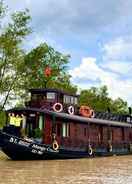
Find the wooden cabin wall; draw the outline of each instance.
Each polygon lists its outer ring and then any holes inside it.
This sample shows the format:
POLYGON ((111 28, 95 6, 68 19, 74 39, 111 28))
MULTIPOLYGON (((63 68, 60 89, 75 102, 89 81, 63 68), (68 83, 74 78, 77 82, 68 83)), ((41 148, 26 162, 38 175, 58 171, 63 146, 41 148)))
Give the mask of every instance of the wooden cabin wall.
POLYGON ((100 137, 100 134, 99 127, 100 129, 99 125, 95 124, 91 124, 93 125, 90 125, 89 130, 89 136, 90 142, 97 144, 100 140, 99 141, 100 137))
POLYGON ((132 142, 132 128, 130 129, 129 130, 129 141, 132 142))
POLYGON ((80 134, 80 139, 78 136, 80 132, 79 127, 80 129, 79 124, 75 123, 72 122, 70 125, 70 133, 71 145, 74 147, 79 147, 80 145, 80 141, 81 136, 80 134))
POLYGON ((115 143, 121 143, 123 140, 123 128, 121 127, 112 127, 112 142, 115 143))
POLYGON ((88 126, 84 124, 81 124, 72 122, 68 122, 69 126, 69 136, 67 137, 62 137, 61 135, 61 145, 62 145, 66 147, 81 147, 88 144, 88 137, 87 139, 88 133, 88 126))
POLYGON ((52 142, 51 132, 52 130, 52 121, 50 116, 46 115, 45 116, 45 120, 44 133, 44 143, 47 144, 51 144, 52 142))
POLYGON ((81 148, 83 145, 87 145, 88 143, 89 132, 88 131, 88 125, 84 124, 77 124, 77 128, 76 137, 78 141, 78 143, 80 146, 81 148))
POLYGON ((122 143, 124 142, 129 143, 127 142, 132 142, 132 128, 120 127, 113 127, 103 126, 103 141, 104 143, 108 143, 108 141, 110 138, 109 132, 110 134, 111 132, 111 137, 112 143, 116 144, 117 143, 122 143))
MULTIPOLYGON (((56 134, 57 134, 56 138, 58 142, 58 144, 64 147, 71 148, 80 147, 80 148, 88 145, 90 139, 90 143, 94 144, 96 146, 103 144, 101 145, 108 145, 109 140, 111 140, 112 144, 119 144, 125 142, 132 142, 132 128, 120 127, 113 127, 104 125, 94 124, 90 124, 89 126, 86 124, 79 123, 73 122, 64 122, 61 120, 56 120, 56 134), (63 123, 67 123, 69 126, 69 136, 65 137, 62 136, 62 125, 63 123), (57 132, 59 127, 60 134, 59 136, 57 132)), ((44 130, 46 133, 45 138, 45 142, 46 144, 50 144, 52 143, 52 139, 51 135, 52 131, 52 120, 50 116, 46 115, 45 118, 45 130, 44 130)))
POLYGON ((102 126, 103 131, 102 134, 103 134, 102 137, 102 143, 108 144, 107 143, 109 138, 108 133, 109 127, 107 126, 102 126))
POLYGON ((129 128, 125 128, 125 141, 128 142, 130 137, 130 135, 129 137, 130 132, 129 128))
POLYGON ((129 130, 129 139, 132 143, 132 128, 130 129, 129 130))
POLYGON ((108 132, 107 128, 96 124, 93 124, 89 126, 87 124, 83 124, 79 123, 70 122, 70 136, 68 137, 62 137, 62 139, 61 143, 63 146, 70 147, 70 146, 75 147, 81 147, 85 145, 87 146, 90 143, 94 143, 95 145, 99 144, 99 143, 104 141, 108 141, 107 130, 108 132))
POLYGON ((132 142, 132 128, 125 128, 124 132, 125 142, 132 142))

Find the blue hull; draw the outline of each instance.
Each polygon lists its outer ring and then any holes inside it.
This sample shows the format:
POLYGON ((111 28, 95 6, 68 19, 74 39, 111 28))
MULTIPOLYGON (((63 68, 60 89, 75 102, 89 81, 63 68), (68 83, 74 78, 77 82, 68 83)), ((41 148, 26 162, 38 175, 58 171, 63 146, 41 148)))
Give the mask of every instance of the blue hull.
POLYGON ((80 151, 68 150, 60 148, 57 150, 53 150, 53 147, 52 149, 51 145, 40 144, 34 141, 28 140, 23 139, 9 134, 5 133, 1 131, 0 134, 0 146, 2 151, 9 157, 14 160, 36 160, 55 159, 63 159, 82 158, 98 156, 110 156, 115 154, 118 155, 123 155, 130 154, 132 153, 128 150, 122 151, 118 151, 108 152, 107 150, 103 152, 104 151, 100 152, 98 150, 91 155, 86 151, 80 151))

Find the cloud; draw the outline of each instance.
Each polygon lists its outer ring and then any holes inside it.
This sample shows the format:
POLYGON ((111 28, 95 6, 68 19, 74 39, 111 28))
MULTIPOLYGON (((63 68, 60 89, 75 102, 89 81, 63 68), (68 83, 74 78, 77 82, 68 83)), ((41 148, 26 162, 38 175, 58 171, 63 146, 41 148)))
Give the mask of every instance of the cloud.
POLYGON ((132 37, 119 37, 112 40, 104 44, 101 48, 102 60, 99 62, 97 58, 93 58, 87 57, 88 58, 83 58, 80 65, 79 66, 74 68, 70 73, 72 76, 72 82, 73 82, 80 85, 79 86, 86 89, 94 85, 95 86, 107 85, 110 96, 115 99, 116 98, 120 97, 129 102, 129 104, 132 104, 132 95, 131 91, 132 85, 132 51, 131 53, 132 47, 132 37))
POLYGON ((116 60, 114 61, 118 60, 123 61, 128 60, 132 60, 132 36, 128 36, 130 37, 120 37, 113 40, 105 44, 104 45, 102 50, 104 51, 104 58, 102 59, 107 60, 116 60))
MULTIPOLYGON (((101 29, 102 31, 109 27, 113 29, 107 29, 112 31, 113 33, 114 27, 114 26, 118 25, 119 21, 122 25, 126 22, 128 23, 129 18, 132 14, 131 9, 132 5, 132 1, 130 0, 119 0, 117 1, 113 0, 109 1, 103 0, 101 2, 97 0, 89 0, 85 1, 75 0, 69 1, 71 0, 46 0, 48 1, 40 0, 34 1, 28 0, 24 0, 21 2, 17 0, 13 0, 13 2, 9 0, 5 0, 5 2, 9 5, 9 9, 17 10, 21 8, 27 7, 31 11, 32 19, 33 20, 32 24, 36 31, 40 31, 45 30, 45 32, 49 31, 56 34, 62 34, 59 36, 66 34, 70 34, 78 36, 78 34, 85 35, 89 36, 89 34, 101 34, 101 29)), ((119 28, 118 26, 118 30, 120 30, 119 28)))
POLYGON ((103 69, 107 69, 108 71, 108 69, 112 72, 113 72, 117 73, 121 75, 125 75, 131 77, 132 75, 132 71, 131 73, 132 69, 132 62, 127 61, 123 61, 121 62, 120 60, 114 61, 113 60, 111 61, 105 60, 108 61, 104 63, 102 67, 103 69))
POLYGON ((57 0, 59 1, 54 0, 42 1, 44 0, 39 0, 38 2, 34 1, 32 4, 31 11, 36 22, 40 26, 46 27, 50 30, 57 32, 63 31, 67 32, 71 32, 74 34, 79 34, 77 33, 86 34, 93 33, 93 32, 97 34, 96 30, 97 31, 101 30, 107 26, 110 26, 118 21, 122 21, 124 20, 123 16, 127 17, 131 14, 131 10, 132 2, 128 0, 125 3, 123 0, 113 1, 115 0, 108 1, 102 0, 101 3, 97 0, 89 0, 81 2, 80 0, 57 0), (38 11, 36 15, 36 8, 38 8, 39 12, 38 11))
MULTIPOLYGON (((72 82, 73 82, 78 85, 79 83, 79 87, 83 88, 84 89, 88 89, 89 87, 96 86, 107 85, 110 96, 114 99, 120 97, 126 100, 130 103, 132 103, 132 94, 131 92, 132 80, 131 78, 122 80, 120 74, 110 71, 109 72, 109 68, 105 69, 100 65, 97 62, 96 58, 83 58, 81 64, 77 67, 70 71, 70 73, 72 77, 72 82)), ((119 67, 121 66, 119 65, 118 65, 119 67)))
POLYGON ((132 77, 132 51, 131 53, 132 47, 132 37, 130 36, 128 37, 120 37, 113 40, 105 44, 104 45, 102 49, 103 53, 102 52, 103 56, 102 66, 104 69, 108 69, 112 72, 115 72, 121 75, 125 78, 132 77))
MULTIPOLYGON (((16 0, 10 1, 12 0, 5 0, 5 2, 9 7, 10 12, 26 8, 30 9, 30 12, 32 19, 31 25, 33 32, 37 34, 37 39, 42 40, 52 40, 52 42, 59 43, 63 48, 67 50, 70 48, 70 54, 76 49, 70 47, 74 42, 74 45, 81 45, 80 50, 84 49, 88 49, 88 45, 94 48, 97 42, 103 39, 109 39, 110 35, 123 35, 127 30, 127 36, 129 31, 131 32, 131 19, 132 13, 131 9, 132 5, 132 0, 117 0, 119 1, 111 0, 112 1, 101 0, 101 2, 97 0, 89 0, 85 1, 75 0, 69 1, 71 0, 39 0, 35 1, 27 0, 20 1, 16 0)), ((29 37, 33 45, 36 46, 37 40, 32 36, 29 37)), ((83 51, 80 52, 83 53, 83 51)))
POLYGON ((31 5, 31 0, 25 0, 26 5, 29 6, 31 5))
POLYGON ((96 58, 88 57, 90 58, 83 58, 81 63, 79 67, 77 67, 70 71, 71 75, 73 76, 73 80, 79 78, 77 79, 81 79, 79 80, 86 78, 84 79, 95 81, 99 78, 99 74, 103 72, 102 71, 97 65, 96 62, 96 58))

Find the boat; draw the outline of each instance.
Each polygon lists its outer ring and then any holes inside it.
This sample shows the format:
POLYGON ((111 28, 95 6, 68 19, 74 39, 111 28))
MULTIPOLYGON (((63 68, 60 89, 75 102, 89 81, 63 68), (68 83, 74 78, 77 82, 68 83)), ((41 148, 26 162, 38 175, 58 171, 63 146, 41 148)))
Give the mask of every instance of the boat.
POLYGON ((132 154, 132 121, 131 112, 125 115, 113 114, 110 112, 95 112, 92 108, 87 106, 83 106, 79 107, 78 103, 79 97, 78 95, 69 94, 57 89, 30 89, 29 91, 31 95, 31 100, 25 103, 25 107, 19 108, 15 108, 7 110, 7 123, 5 127, 0 131, 0 146, 2 151, 10 158, 14 160, 59 159, 84 158, 92 158, 96 156, 104 156, 121 155, 132 154), (16 117, 21 117, 21 123, 19 128, 11 124, 10 119, 12 117, 16 117))

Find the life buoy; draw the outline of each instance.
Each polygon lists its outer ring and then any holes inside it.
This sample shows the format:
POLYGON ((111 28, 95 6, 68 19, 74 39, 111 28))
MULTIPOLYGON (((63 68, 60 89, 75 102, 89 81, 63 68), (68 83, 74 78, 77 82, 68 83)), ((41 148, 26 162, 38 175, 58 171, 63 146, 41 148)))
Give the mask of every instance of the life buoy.
POLYGON ((112 152, 113 150, 112 144, 110 144, 109 147, 109 152, 112 152))
POLYGON ((95 116, 94 110, 92 108, 90 114, 91 112, 91 118, 94 118, 95 116))
POLYGON ((63 108, 62 104, 60 103, 55 103, 53 106, 53 110, 56 112, 62 112, 63 108))
POLYGON ((72 115, 74 114, 74 107, 73 106, 69 106, 68 109, 68 113, 72 115))
POLYGON ((54 140, 52 144, 52 147, 56 152, 59 148, 59 146, 56 140, 54 140))
POLYGON ((93 150, 91 146, 91 144, 88 149, 88 154, 91 156, 93 154, 93 150))
POLYGON ((90 107, 86 106, 81 106, 79 110, 79 112, 82 116, 90 118, 91 116, 91 111, 90 107))

